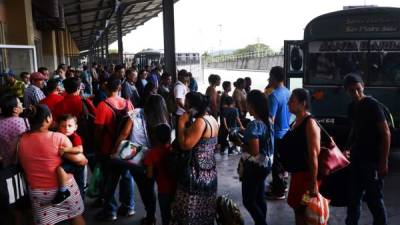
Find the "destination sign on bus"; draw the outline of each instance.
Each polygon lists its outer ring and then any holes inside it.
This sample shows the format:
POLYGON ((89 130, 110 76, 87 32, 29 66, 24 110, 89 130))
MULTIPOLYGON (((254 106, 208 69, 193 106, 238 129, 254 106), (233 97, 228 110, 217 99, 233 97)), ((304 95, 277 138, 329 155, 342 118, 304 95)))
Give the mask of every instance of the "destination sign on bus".
POLYGON ((369 52, 392 51, 400 51, 400 40, 346 40, 342 41, 321 41, 313 42, 309 44, 309 53, 334 52, 364 52, 371 51, 369 52))

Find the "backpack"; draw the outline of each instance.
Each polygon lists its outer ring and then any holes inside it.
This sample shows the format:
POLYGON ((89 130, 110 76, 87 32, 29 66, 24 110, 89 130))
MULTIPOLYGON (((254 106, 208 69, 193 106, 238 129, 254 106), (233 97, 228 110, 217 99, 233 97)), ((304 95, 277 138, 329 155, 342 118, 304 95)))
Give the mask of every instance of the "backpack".
POLYGON ((115 124, 115 127, 114 125, 113 130, 110 130, 108 129, 110 136, 111 134, 111 139, 114 147, 120 134, 124 128, 126 122, 130 119, 128 107, 128 100, 125 100, 125 107, 122 109, 118 109, 105 100, 104 103, 112 110, 113 116, 113 124, 115 124))
POLYGON ((380 102, 379 101, 380 107, 381 107, 384 114, 386 120, 388 124, 389 129, 392 130, 395 128, 395 125, 393 117, 388 107, 382 103, 380 102))
POLYGON ((94 125, 95 117, 94 112, 90 112, 87 101, 87 99, 83 98, 81 98, 82 106, 82 112, 78 118, 78 127, 77 132, 82 139, 83 140, 83 144, 84 152, 86 153, 90 152, 94 152, 94 144, 95 142, 94 137, 95 123, 94 125))
POLYGON ((216 221, 218 225, 244 225, 244 220, 242 216, 239 208, 233 201, 233 200, 225 196, 220 196, 217 198, 216 215, 216 221))

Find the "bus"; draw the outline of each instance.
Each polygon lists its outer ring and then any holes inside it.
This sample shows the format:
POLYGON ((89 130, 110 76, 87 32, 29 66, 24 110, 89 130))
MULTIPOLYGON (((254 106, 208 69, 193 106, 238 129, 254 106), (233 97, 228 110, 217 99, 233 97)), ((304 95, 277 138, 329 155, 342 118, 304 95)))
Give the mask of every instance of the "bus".
POLYGON ((339 144, 343 146, 347 139, 349 128, 349 122, 347 118, 348 106, 351 100, 347 95, 342 85, 344 76, 351 72, 355 72, 361 75, 364 81, 366 94, 374 97, 384 104, 389 110, 393 117, 392 138, 392 145, 399 146, 400 102, 400 8, 382 7, 368 7, 364 8, 352 8, 325 14, 315 18, 308 23, 304 31, 304 39, 295 41, 285 41, 284 52, 284 63, 288 86, 293 78, 303 78, 303 87, 309 90, 312 96, 312 113, 330 132, 339 144))
MULTIPOLYGON (((164 57, 164 52, 161 50, 156 50, 148 49, 142 51, 135 54, 133 61, 138 67, 140 69, 144 68, 146 66, 162 66, 165 64, 164 57)), ((200 57, 199 53, 176 53, 176 65, 179 66, 189 65, 196 64, 200 64, 200 57)))

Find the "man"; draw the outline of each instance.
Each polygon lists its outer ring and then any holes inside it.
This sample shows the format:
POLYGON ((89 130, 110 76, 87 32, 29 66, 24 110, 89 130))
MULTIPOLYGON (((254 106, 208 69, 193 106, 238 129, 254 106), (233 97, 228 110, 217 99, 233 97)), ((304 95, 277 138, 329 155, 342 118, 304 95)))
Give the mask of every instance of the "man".
MULTIPOLYGON (((63 100, 59 102, 54 106, 53 116, 56 121, 58 117, 64 114, 70 114, 75 117, 79 119, 82 115, 84 111, 83 101, 80 95, 80 91, 81 83, 80 79, 75 77, 71 77, 64 80, 64 86, 66 94, 63 100)), ((92 114, 95 114, 96 110, 94 106, 90 100, 86 99, 85 98, 85 102, 89 112, 92 114)))
POLYGON ((30 75, 30 85, 25 89, 24 94, 24 107, 29 107, 30 105, 34 105, 38 104, 41 100, 45 98, 45 96, 41 89, 44 87, 44 82, 45 78, 44 75, 39 72, 35 72, 30 75))
POLYGON ((21 81, 17 80, 15 76, 16 76, 15 72, 13 70, 9 70, 5 75, 6 81, 4 89, 5 94, 6 93, 11 93, 21 99, 23 99, 25 87, 25 84, 21 81))
POLYGON ((364 84, 360 74, 350 73, 344 79, 344 87, 347 93, 349 94, 353 101, 349 106, 348 115, 351 122, 350 147, 350 158, 351 162, 350 166, 349 193, 349 202, 347 212, 346 225, 357 225, 361 212, 361 200, 366 200, 368 206, 373 216, 373 225, 387 225, 387 219, 386 211, 383 199, 383 178, 388 174, 388 160, 391 136, 388 124, 384 113, 382 104, 372 97, 364 95, 364 84))
POLYGON ((189 89, 191 92, 197 92, 198 90, 198 85, 196 80, 193 76, 191 72, 188 72, 189 76, 190 76, 190 80, 189 89))
POLYGON ((121 80, 121 83, 125 78, 125 69, 123 65, 117 65, 114 70, 114 77, 121 80))
POLYGON ((42 99, 40 102, 40 104, 44 104, 48 106, 52 113, 53 113, 54 109, 54 107, 56 104, 64 99, 64 97, 59 94, 60 90, 60 86, 58 81, 54 79, 50 79, 47 83, 46 89, 48 94, 46 98, 42 99))
POLYGON ((85 86, 84 93, 89 96, 93 94, 92 83, 92 78, 88 69, 88 67, 87 65, 83 65, 83 70, 81 74, 81 79, 85 86))
POLYGON ((161 67, 156 67, 156 69, 155 67, 147 78, 148 81, 153 83, 158 90, 159 84, 159 82, 161 71, 162 70, 161 67))
POLYGON ((38 72, 42 73, 45 77, 45 80, 49 80, 49 72, 47 68, 45 67, 40 67, 38 70, 38 72))
POLYGON ((164 72, 161 77, 161 84, 158 89, 158 94, 160 94, 164 99, 167 103, 168 105, 168 98, 170 94, 171 90, 172 78, 171 74, 164 72))
POLYGON ((245 126, 246 128, 247 123, 246 116, 247 112, 246 99, 246 93, 244 89, 245 82, 243 78, 240 78, 234 83, 235 89, 232 95, 233 99, 234 97, 236 107, 239 109, 240 118, 242 122, 243 126, 245 126))
POLYGON ((274 129, 274 159, 272 169, 272 181, 269 188, 269 191, 267 191, 267 198, 271 200, 276 200, 285 199, 285 195, 287 184, 284 178, 284 171, 280 161, 279 154, 279 148, 283 137, 289 129, 290 125, 290 113, 287 104, 290 96, 290 92, 284 85, 284 81, 285 77, 283 68, 279 66, 276 66, 271 68, 270 72, 269 83, 273 90, 268 99, 270 113, 270 117, 273 123, 274 129))
POLYGON ((128 69, 126 72, 126 78, 124 82, 122 83, 122 87, 121 96, 122 98, 130 100, 135 107, 137 107, 139 103, 140 99, 137 89, 135 85, 137 80, 137 71, 128 69))
POLYGON ((185 112, 185 106, 184 108, 185 101, 185 97, 189 90, 188 91, 188 87, 190 80, 190 78, 188 72, 183 69, 178 72, 178 80, 175 85, 174 90, 174 96, 177 107, 177 109, 175 113, 176 118, 176 122, 175 127, 176 135, 178 134, 177 130, 177 126, 180 116, 182 116, 185 112))
POLYGON ((30 82, 30 74, 27 72, 21 72, 20 75, 21 81, 24 82, 25 88, 25 89, 29 86, 30 82))
MULTIPOLYGON (((107 99, 99 103, 97 107, 97 113, 95 122, 96 126, 95 133, 96 141, 99 151, 97 157, 102 166, 104 173, 104 177, 108 178, 104 192, 105 203, 102 210, 96 214, 96 219, 102 221, 115 221, 117 218, 117 214, 127 216, 131 216, 135 214, 134 189, 133 179, 128 169, 114 170, 110 167, 110 158, 114 153, 114 142, 113 137, 119 135, 112 132, 116 132, 117 126, 114 116, 114 112, 111 106, 116 109, 122 110, 126 107, 127 101, 124 99, 118 96, 121 88, 121 82, 119 78, 112 77, 107 80, 106 88, 108 96, 107 99), (115 193, 114 182, 118 182, 120 175, 121 177, 119 182, 120 190, 119 192, 121 205, 119 208, 115 199, 115 193)), ((128 109, 130 111, 134 109, 130 101, 128 101, 128 109)))

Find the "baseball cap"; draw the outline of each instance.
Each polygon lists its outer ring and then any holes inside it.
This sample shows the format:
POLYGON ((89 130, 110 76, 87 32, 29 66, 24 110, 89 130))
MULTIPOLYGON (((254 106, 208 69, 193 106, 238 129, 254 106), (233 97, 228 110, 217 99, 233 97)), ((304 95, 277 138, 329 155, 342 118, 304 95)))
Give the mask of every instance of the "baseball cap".
POLYGON ((11 76, 16 76, 16 74, 14 70, 10 69, 6 72, 6 75, 11 76))
POLYGON ((34 73, 31 73, 30 78, 31 82, 33 80, 45 80, 45 77, 42 73, 38 72, 33 72, 34 73))

